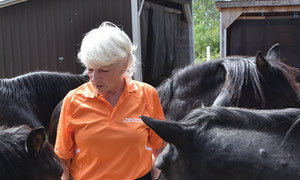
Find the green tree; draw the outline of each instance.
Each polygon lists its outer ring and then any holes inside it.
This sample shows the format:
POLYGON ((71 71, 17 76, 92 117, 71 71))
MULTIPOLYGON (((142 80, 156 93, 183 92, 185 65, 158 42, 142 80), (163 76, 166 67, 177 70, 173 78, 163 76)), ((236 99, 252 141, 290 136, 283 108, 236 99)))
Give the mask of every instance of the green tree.
POLYGON ((215 6, 215 1, 211 0, 193 0, 193 11, 194 31, 195 53, 195 60, 196 62, 200 62, 206 60, 206 47, 210 45, 211 55, 211 59, 216 59, 220 57, 220 50, 219 43, 220 45, 219 24, 219 13, 216 7, 215 6))

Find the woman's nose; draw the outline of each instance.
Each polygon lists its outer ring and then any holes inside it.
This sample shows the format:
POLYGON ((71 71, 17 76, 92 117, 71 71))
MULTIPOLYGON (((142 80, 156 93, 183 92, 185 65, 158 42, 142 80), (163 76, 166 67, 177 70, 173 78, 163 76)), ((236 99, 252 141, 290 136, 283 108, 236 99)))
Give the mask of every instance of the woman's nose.
POLYGON ((102 79, 101 74, 101 72, 95 71, 93 71, 90 76, 90 79, 94 82, 98 81, 102 79))

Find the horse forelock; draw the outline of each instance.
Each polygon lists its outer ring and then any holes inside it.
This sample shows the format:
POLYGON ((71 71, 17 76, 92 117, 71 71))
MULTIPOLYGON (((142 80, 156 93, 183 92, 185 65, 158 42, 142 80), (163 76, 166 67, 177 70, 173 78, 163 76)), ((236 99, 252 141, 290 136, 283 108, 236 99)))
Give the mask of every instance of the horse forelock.
POLYGON ((22 126, 11 127, 1 126, 0 129, 0 136, 6 136, 13 137, 13 139, 20 141, 25 140, 25 136, 30 132, 31 128, 25 125, 20 125, 22 126))
POLYGON ((246 58, 235 56, 237 57, 231 57, 222 59, 222 64, 224 67, 226 71, 226 77, 224 85, 224 88, 228 90, 231 94, 232 100, 237 102, 237 107, 241 96, 243 86, 249 84, 251 85, 254 93, 254 96, 257 102, 261 102, 262 107, 264 107, 265 103, 264 95, 263 93, 261 84, 254 60, 251 58, 246 58))
MULTIPOLYGON (((270 131, 286 133, 290 128, 296 122, 299 117, 300 109, 291 108, 287 109, 277 110, 257 110, 240 108, 230 107, 208 107, 206 108, 201 108, 195 109, 185 116, 185 118, 180 121, 184 126, 191 127, 196 127, 196 129, 199 133, 203 133, 207 129, 214 127, 236 128, 243 129, 263 130, 270 131)), ((292 129, 295 130, 295 128, 292 129)))

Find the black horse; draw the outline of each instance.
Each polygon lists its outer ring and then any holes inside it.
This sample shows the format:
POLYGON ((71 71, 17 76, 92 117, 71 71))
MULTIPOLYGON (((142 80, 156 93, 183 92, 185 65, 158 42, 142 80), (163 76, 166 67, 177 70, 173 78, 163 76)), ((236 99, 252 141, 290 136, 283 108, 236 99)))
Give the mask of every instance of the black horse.
POLYGON ((20 125, 22 126, 8 128, 1 126, 0 129, 0 179, 7 180, 60 180, 63 172, 63 168, 61 164, 59 159, 54 152, 52 147, 46 140, 45 132, 43 127, 34 129, 24 125, 20 125))
POLYGON ((146 117, 142 117, 143 121, 168 143, 168 144, 158 158, 155 164, 158 168, 162 170, 162 179, 167 180, 180 180, 184 179, 195 180, 262 180, 270 179, 283 180, 296 180, 300 179, 300 109, 262 110, 250 110, 233 107, 224 107, 219 106, 213 107, 194 109, 183 119, 179 122, 169 121, 161 121, 146 117))
POLYGON ((49 142, 53 145, 55 145, 56 140, 57 130, 59 119, 60 114, 62 106, 63 100, 61 100, 57 105, 53 111, 52 115, 51 116, 49 127, 49 142))
POLYGON ((31 127, 36 127, 43 126, 48 130, 51 115, 55 107, 64 97, 70 90, 75 88, 87 81, 88 77, 85 75, 78 75, 66 73, 52 72, 33 72, 10 79, 1 79, 0 82, 0 125, 12 126, 19 125, 27 125, 31 127))
POLYGON ((221 59, 188 66, 175 72, 172 76, 161 84, 157 89, 166 117, 176 121, 181 119, 193 109, 201 107, 208 107, 214 105, 221 105, 260 109, 286 108, 293 107, 300 107, 299 99, 300 95, 300 89, 295 76, 299 73, 297 69, 288 66, 280 62, 278 50, 279 45, 277 44, 270 49, 266 58, 259 51, 255 57, 242 57, 238 56, 221 59))

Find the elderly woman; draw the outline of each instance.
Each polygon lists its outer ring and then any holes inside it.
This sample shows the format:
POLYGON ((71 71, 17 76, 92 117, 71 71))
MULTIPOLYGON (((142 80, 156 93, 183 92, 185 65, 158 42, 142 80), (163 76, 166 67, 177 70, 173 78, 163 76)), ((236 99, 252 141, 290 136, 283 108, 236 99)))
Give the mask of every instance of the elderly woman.
POLYGON ((151 86, 145 83, 140 82, 130 79, 134 71, 135 58, 132 53, 133 47, 130 39, 125 33, 112 23, 104 22, 99 27, 88 32, 83 39, 80 51, 78 56, 82 64, 86 67, 90 80, 89 82, 74 90, 70 91, 64 99, 58 127, 55 151, 65 164, 63 179, 69 179, 69 172, 74 179, 124 180, 145 179, 151 179, 151 172, 157 176, 157 169, 151 171, 153 162, 163 147, 163 143, 159 136, 141 121, 140 115, 144 115, 163 120, 164 116, 156 90, 151 86))

